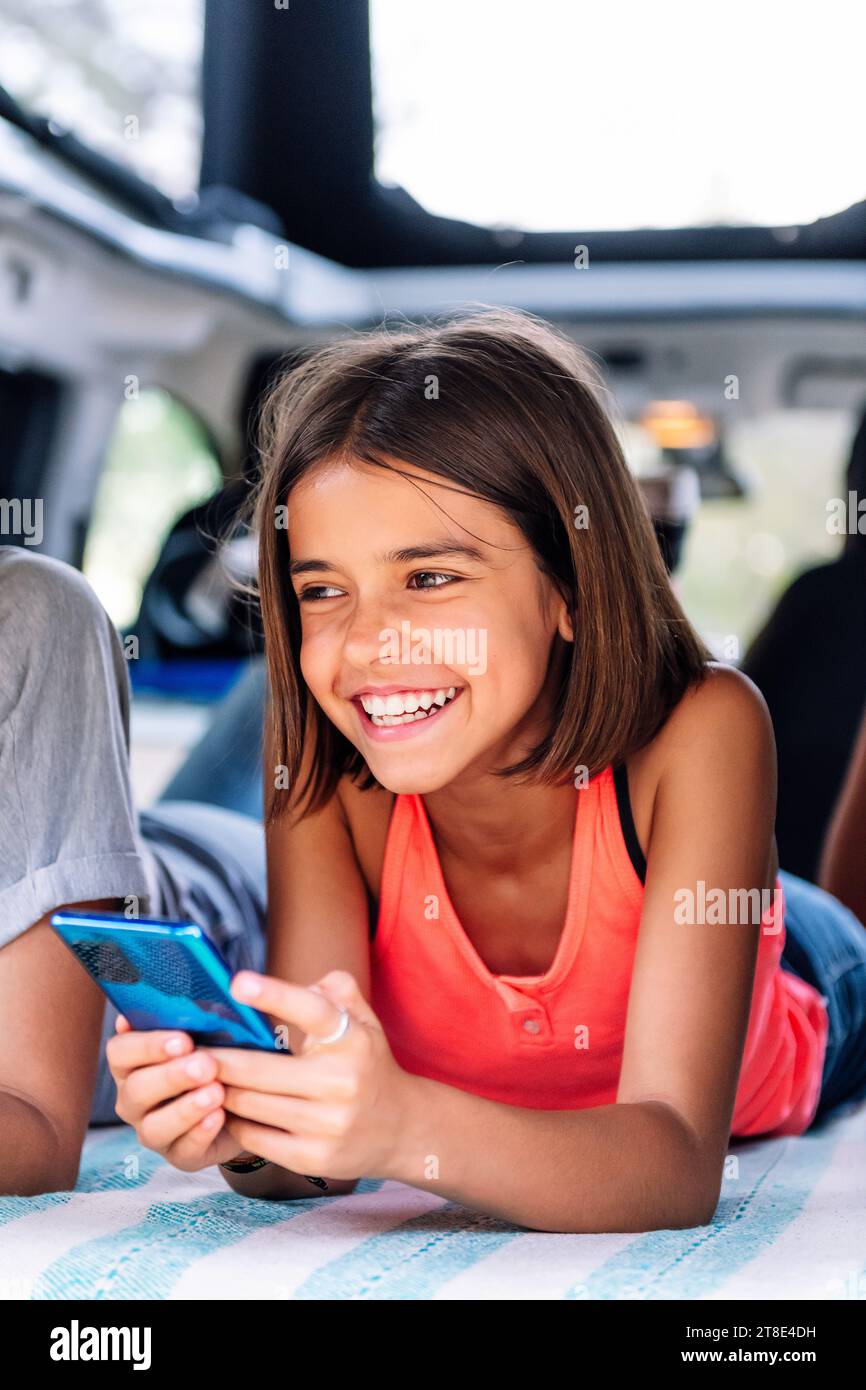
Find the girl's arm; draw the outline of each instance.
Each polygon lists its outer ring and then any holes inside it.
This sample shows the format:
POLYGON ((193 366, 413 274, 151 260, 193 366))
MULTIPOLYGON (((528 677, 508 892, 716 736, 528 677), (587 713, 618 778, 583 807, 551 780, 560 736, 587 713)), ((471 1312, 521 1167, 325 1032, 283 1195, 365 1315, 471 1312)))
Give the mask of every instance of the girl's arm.
POLYGON ((770 716, 758 690, 742 673, 722 666, 682 699, 658 739, 659 765, 644 902, 629 1002, 623 1061, 616 1104, 583 1110, 556 1112, 509 1107, 424 1078, 407 1078, 404 1134, 386 1175, 533 1229, 563 1232, 608 1232, 690 1227, 710 1222, 718 1200, 749 1016, 759 925, 679 925, 675 920, 676 894, 703 879, 708 889, 765 889, 770 871, 776 789, 775 751, 770 716))
POLYGON ((866 925, 866 846, 864 842, 864 826, 866 822, 866 708, 855 744, 850 762, 825 839, 819 867, 818 883, 848 907, 866 925))
MULTIPOLYGON (((268 934, 266 971, 271 975, 302 985, 313 984, 332 969, 343 969, 353 974, 366 998, 370 993, 369 914, 365 885, 356 859, 348 822, 338 793, 323 809, 302 820, 290 814, 266 830, 268 890, 268 934)), ((232 1189, 245 1195, 273 1199, 325 1195, 325 1190, 304 1176, 273 1163, 249 1174, 240 1174, 220 1169, 232 1189)), ((327 1179, 327 1193, 338 1195, 353 1191, 356 1181, 327 1179)), ((264 752, 265 787, 275 777, 275 766, 267 737, 264 752)), ((300 1052, 304 1034, 290 1024, 288 1041, 293 1052, 300 1052)), ((312 744, 308 742, 300 776, 302 786, 311 760, 312 744)))

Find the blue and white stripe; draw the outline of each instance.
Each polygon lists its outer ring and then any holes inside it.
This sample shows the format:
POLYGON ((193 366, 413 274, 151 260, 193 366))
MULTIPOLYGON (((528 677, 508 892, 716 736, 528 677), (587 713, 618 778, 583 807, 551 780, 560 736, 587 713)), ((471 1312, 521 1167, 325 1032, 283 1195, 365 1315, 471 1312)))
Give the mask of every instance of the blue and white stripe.
POLYGON ((474 1299, 866 1299, 866 1102, 811 1135, 736 1145, 737 1174, 726 1179, 715 1218, 709 1227, 643 1234, 563 1235, 532 1232, 462 1208, 435 1193, 392 1182, 364 1181, 351 1196, 282 1203, 256 1202, 231 1192, 214 1171, 183 1175, 140 1147, 132 1130, 122 1127, 90 1131, 76 1191, 33 1198, 0 1198, 0 1297, 43 1299, 474 1299))

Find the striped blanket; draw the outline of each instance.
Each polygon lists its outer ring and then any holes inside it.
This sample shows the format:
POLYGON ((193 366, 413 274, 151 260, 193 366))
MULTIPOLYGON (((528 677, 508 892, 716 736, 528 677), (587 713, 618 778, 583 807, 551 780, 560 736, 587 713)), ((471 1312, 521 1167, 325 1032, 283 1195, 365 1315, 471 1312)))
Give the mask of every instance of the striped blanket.
POLYGON ((8 1299, 486 1299, 866 1299, 866 1102, 805 1137, 732 1144, 717 1214, 710 1226, 645 1234, 565 1235, 531 1232, 468 1210, 435 1194, 390 1181, 365 1180, 351 1196, 280 1203, 258 1202, 233 1194, 213 1170, 193 1175, 181 1174, 138 1145, 133 1131, 123 1126, 89 1132, 77 1190, 27 1198, 0 1198, 0 1297, 8 1299))

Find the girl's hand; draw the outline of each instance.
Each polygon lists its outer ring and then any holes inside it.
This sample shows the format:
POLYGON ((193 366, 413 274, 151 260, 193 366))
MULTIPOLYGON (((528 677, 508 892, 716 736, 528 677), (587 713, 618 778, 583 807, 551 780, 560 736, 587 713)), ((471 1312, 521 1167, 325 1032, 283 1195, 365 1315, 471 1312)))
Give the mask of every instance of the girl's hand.
POLYGON ((216 1080, 217 1064, 206 1052, 195 1049, 188 1034, 170 1031, 133 1031, 128 1021, 120 1014, 116 1023, 117 1033, 107 1042, 106 1055, 118 1089, 117 1114, 135 1128, 140 1144, 164 1156, 172 1165, 184 1171, 194 1171, 226 1161, 243 1149, 225 1128, 224 1087, 216 1080))
POLYGON ((274 1022, 296 1024, 306 1035, 301 1056, 230 1048, 207 1048, 218 1065, 218 1078, 225 1088, 226 1127, 238 1146, 294 1172, 350 1180, 366 1176, 388 1177, 393 1169, 407 1111, 410 1076, 396 1064, 382 1027, 351 974, 334 970, 310 989, 244 970, 232 982, 233 996, 270 1014, 274 1022), (315 1038, 332 1035, 341 1021, 340 1005, 351 1015, 348 1029, 338 1042, 319 1046, 315 1038))

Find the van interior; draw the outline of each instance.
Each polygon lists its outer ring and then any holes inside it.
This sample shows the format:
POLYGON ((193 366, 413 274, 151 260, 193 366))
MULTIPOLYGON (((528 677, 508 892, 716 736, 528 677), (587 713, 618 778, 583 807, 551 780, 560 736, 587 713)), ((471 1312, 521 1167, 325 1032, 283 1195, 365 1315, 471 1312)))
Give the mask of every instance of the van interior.
MULTIPOLYGON (((853 447, 866 405, 866 199, 840 114, 826 102, 823 151, 811 147, 797 166, 788 106, 755 108, 792 159, 774 192, 771 144, 749 163, 749 132, 733 109, 756 75, 727 73, 731 147, 720 161, 713 77, 695 61, 648 74, 631 42, 622 83, 645 81, 626 99, 612 57, 601 66, 620 96, 582 102, 594 78, 577 40, 594 36, 599 16, 567 33, 569 54, 557 56, 552 11, 478 5, 484 19, 447 0, 439 14, 387 0, 241 5, 235 0, 188 0, 154 8, 152 26, 76 0, 62 25, 5 0, 0 10, 0 264, 0 499, 41 499, 41 516, 20 515, 7 543, 27 545, 82 569, 124 637, 135 638, 132 768, 136 797, 146 807, 208 727, 216 705, 263 646, 255 612, 228 597, 209 538, 225 529, 256 470, 256 411, 275 370, 337 336, 497 304, 528 310, 560 326, 599 363, 628 461, 643 485, 674 585, 690 618, 720 659, 760 670, 760 638, 783 595, 804 571, 838 561, 851 536, 829 522, 828 499, 847 499, 853 447), (548 130, 539 127, 532 96, 555 93, 572 72, 573 83, 548 130), (742 163, 750 168, 752 199, 719 174, 742 163), (636 145, 634 181, 612 176, 636 145)), ((816 1139, 801 1163, 788 1142, 745 1147, 725 1212, 759 1210, 757 1256, 726 1233, 725 1278, 713 1281, 710 1254, 668 1259, 661 1237, 598 1239, 598 1260, 569 1242, 572 1296, 765 1296, 768 1269, 775 1298, 811 1287, 814 1297, 844 1297, 845 1269, 863 1291, 862 1248, 844 1226, 851 1151, 865 1140, 862 1128, 839 1140, 816 1139)), ((857 617, 830 706, 789 716, 834 750, 820 813, 826 823, 866 698, 866 628, 854 607, 824 612, 819 627, 832 630, 834 611, 857 617)), ((450 1270, 461 1289, 486 1297, 508 1288, 508 1244, 493 1225, 473 1231, 488 1257, 482 1274, 471 1261, 450 1270)), ((175 1173, 163 1194, 173 1207, 140 1276, 144 1297, 164 1279, 159 1259, 184 1204, 217 1200, 175 1173)), ((208 1267, 181 1277, 188 1295, 225 1286, 233 1241, 227 1235, 208 1267)), ((377 1195, 384 1225, 400 1224, 413 1251, 423 1212, 388 1190, 377 1195)), ((239 531, 230 550, 238 573, 251 572, 256 559, 239 531)), ((809 866, 793 823, 786 828, 793 872, 809 866)), ((308 1287, 333 1292, 337 1286, 324 1264, 308 1287)), ((129 1197, 129 1226, 144 1221, 140 1192, 129 1197)), ((552 1286, 561 1255, 539 1269, 540 1287, 552 1286)))

